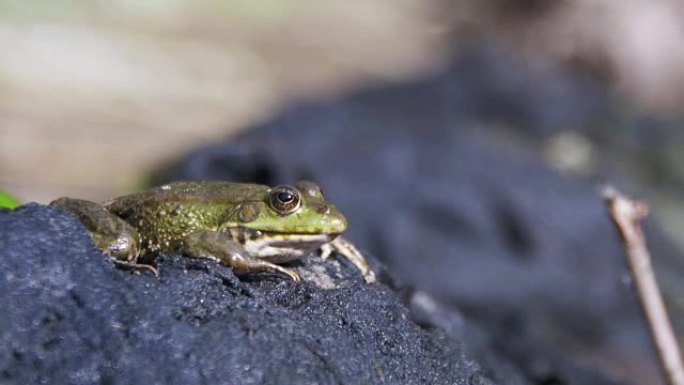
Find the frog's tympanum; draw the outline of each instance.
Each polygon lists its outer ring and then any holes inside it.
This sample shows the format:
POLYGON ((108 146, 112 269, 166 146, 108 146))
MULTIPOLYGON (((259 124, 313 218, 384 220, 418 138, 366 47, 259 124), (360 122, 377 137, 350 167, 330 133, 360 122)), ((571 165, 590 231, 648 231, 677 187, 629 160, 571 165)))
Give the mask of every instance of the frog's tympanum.
POLYGON ((138 257, 160 252, 179 252, 187 256, 210 259, 230 266, 237 275, 260 273, 281 273, 296 281, 300 280, 298 273, 277 264, 301 258, 319 249, 324 260, 333 252, 339 253, 359 269, 368 283, 374 281, 374 275, 361 253, 349 242, 340 236, 347 228, 347 220, 333 205, 325 201, 321 189, 315 183, 303 181, 291 186, 268 187, 263 185, 221 182, 176 182, 112 200, 100 205, 93 202, 69 198, 60 198, 50 204, 76 215, 89 231, 95 245, 120 265, 138 266, 138 257))

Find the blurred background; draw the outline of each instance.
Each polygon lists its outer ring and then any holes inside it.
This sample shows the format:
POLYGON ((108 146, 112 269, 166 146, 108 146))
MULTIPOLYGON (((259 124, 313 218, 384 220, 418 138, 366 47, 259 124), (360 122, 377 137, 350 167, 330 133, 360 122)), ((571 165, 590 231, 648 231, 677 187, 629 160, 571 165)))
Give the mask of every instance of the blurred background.
MULTIPOLYGON (((590 177, 609 163, 637 175, 652 194, 676 239, 684 239, 684 211, 679 188, 684 182, 684 153, 679 126, 684 90, 684 4, 675 0, 538 1, 354 0, 342 2, 327 0, 241 0, 221 1, 158 0, 141 3, 128 0, 87 1, 69 0, 0 1, 0 171, 0 186, 25 201, 47 202, 65 195, 100 201, 141 187, 150 171, 200 144, 224 138, 270 117, 293 100, 329 98, 371 85, 389 84, 420 78, 442 70, 460 50, 484 39, 511 51, 532 70, 528 78, 518 79, 514 69, 507 73, 508 59, 492 58, 504 82, 535 83, 535 73, 563 70, 577 72, 624 104, 613 106, 621 122, 579 127, 558 127, 535 145, 553 167, 590 177), (655 119, 666 121, 655 129, 641 123, 655 119)), ((561 96, 569 90, 553 84, 549 92, 561 96)), ((521 142, 508 140, 515 147, 521 142)))
MULTIPOLYGON (((477 120, 477 129, 508 152, 532 153, 556 173, 589 186, 610 180, 653 203, 656 219, 681 251, 684 246, 684 134, 681 130, 684 95, 684 3, 674 0, 491 0, 469 1, 427 0, 316 0, 152 1, 0 0, 0 152, 0 187, 24 201, 48 202, 62 195, 99 201, 144 187, 153 173, 200 146, 223 141, 265 123, 296 103, 331 103, 364 90, 388 90, 371 98, 390 100, 396 92, 414 95, 408 101, 421 101, 420 93, 450 83, 442 102, 458 105, 458 121, 477 120)), ((382 135, 396 135, 391 126, 382 135)), ((624 368, 627 358, 614 366, 624 368)), ((674 294, 671 300, 684 305, 674 294)))
MULTIPOLYGON (((326 98, 366 86, 417 78, 439 70, 461 47, 482 38, 491 39, 516 52, 540 72, 559 67, 578 70, 614 92, 641 113, 677 119, 684 96, 684 5, 676 0, 539 1, 535 0, 499 1, 382 0, 368 1, 244 0, 220 1, 158 0, 141 3, 127 0, 89 1, 67 0, 3 0, 0 4, 0 152, 0 185, 24 199, 46 202, 58 196, 68 195, 100 200, 138 186, 143 176, 157 165, 201 143, 225 137, 270 116, 289 101, 300 98, 326 98)), ((573 153, 550 156, 563 167, 588 166, 588 138, 576 135, 556 140, 554 147, 574 147, 573 153)), ((679 162, 678 147, 666 155, 679 162)))
POLYGON ((446 51, 449 23, 439 19, 438 4, 415 0, 336 1, 272 0, 254 2, 250 0, 220 1, 156 0, 142 3, 135 1, 1 1, 0 12, 0 108, 0 185, 24 199, 48 202, 58 196, 66 195, 101 200, 139 186, 142 177, 157 165, 202 143, 222 138, 274 113, 289 97, 326 97, 369 83, 406 78, 434 68, 446 51))

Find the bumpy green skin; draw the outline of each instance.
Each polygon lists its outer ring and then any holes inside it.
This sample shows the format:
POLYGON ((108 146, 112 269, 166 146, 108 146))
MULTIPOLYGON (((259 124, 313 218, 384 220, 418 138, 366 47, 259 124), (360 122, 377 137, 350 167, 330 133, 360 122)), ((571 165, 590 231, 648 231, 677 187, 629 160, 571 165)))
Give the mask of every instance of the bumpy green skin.
POLYGON ((19 206, 21 203, 16 199, 10 195, 0 190, 0 208, 4 208, 13 209, 19 206))
POLYGON ((168 252, 177 250, 186 235, 204 230, 218 231, 236 227, 243 227, 259 231, 286 234, 340 234, 346 230, 347 224, 345 217, 332 205, 324 201, 322 196, 318 197, 305 194, 301 194, 301 208, 295 213, 286 216, 280 215, 268 205, 270 187, 262 185, 224 182, 176 182, 139 193, 121 197, 105 203, 105 208, 137 229, 142 242, 143 253, 158 250, 168 252))

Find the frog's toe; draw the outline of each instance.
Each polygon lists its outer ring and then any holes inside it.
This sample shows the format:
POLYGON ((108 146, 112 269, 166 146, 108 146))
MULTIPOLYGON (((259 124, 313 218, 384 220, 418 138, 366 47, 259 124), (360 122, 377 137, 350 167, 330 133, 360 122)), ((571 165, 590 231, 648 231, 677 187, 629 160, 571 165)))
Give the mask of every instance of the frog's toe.
POLYGON ((137 273, 143 271, 148 271, 155 275, 155 277, 159 277, 158 270, 153 266, 145 264, 135 262, 123 261, 115 259, 111 260, 119 267, 130 270, 137 273))
POLYGON ((301 280, 299 274, 292 270, 291 269, 283 268, 277 265, 274 266, 276 266, 276 270, 281 273, 286 275, 296 283, 299 283, 301 280))
POLYGON ((327 243, 328 244, 323 244, 320 248, 320 256, 322 260, 324 260, 328 259, 333 252, 334 250, 331 244, 327 243))
POLYGON ((376 282, 376 277, 373 271, 371 270, 370 270, 364 275, 364 279, 367 284, 370 284, 376 282))

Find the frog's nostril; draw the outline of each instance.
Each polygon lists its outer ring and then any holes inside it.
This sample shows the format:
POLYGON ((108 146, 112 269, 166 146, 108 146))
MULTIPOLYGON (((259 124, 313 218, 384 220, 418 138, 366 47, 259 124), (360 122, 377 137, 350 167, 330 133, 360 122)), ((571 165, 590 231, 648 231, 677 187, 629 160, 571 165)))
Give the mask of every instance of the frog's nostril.
POLYGON ((328 214, 330 213, 330 209, 329 206, 324 204, 319 204, 321 205, 316 205, 314 208, 317 213, 322 214, 328 214))

